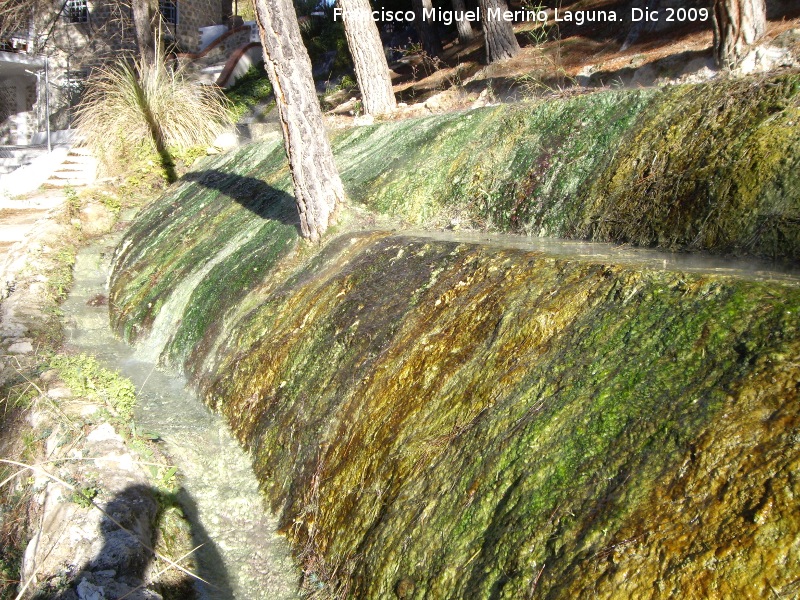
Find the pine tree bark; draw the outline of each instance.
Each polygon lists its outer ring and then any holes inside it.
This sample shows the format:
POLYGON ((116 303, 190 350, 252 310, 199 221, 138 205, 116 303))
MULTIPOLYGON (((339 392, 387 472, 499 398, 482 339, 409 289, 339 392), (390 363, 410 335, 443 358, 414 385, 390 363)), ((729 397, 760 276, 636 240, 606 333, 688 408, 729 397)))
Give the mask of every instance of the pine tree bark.
POLYGON ((420 38, 425 53, 431 58, 440 56, 442 52, 442 46, 441 39, 432 20, 423 19, 424 11, 429 11, 433 9, 431 0, 412 0, 412 5, 414 10, 415 16, 414 24, 420 38))
POLYGON ((265 67, 273 88, 283 133, 285 150, 288 158, 300 220, 302 235, 312 241, 318 241, 335 218, 338 207, 344 200, 344 191, 326 133, 312 75, 312 65, 303 43, 294 7, 291 0, 254 0, 257 21, 264 51, 265 67))
POLYGON ((460 44, 464 45, 472 41, 475 37, 475 33, 469 21, 463 18, 466 8, 464 0, 452 0, 452 4, 454 11, 462 17, 460 20, 456 20, 456 25, 460 44))
POLYGON ((746 55, 752 45, 762 37, 766 30, 766 8, 764 0, 714 0, 713 13, 714 51, 716 63, 720 68, 729 69, 735 68, 746 55))
POLYGON ((511 58, 520 51, 520 47, 514 35, 512 24, 502 19, 490 19, 490 9, 494 10, 499 9, 501 14, 509 8, 504 0, 479 0, 482 22, 484 31, 487 62, 490 64, 511 58))
POLYGON ((392 112, 397 107, 388 67, 377 26, 372 17, 372 10, 368 0, 339 0, 346 37, 354 65, 365 113, 376 116, 392 112))
POLYGON ((137 46, 142 62, 148 65, 155 65, 156 55, 156 42, 153 30, 154 18, 156 15, 157 5, 151 0, 131 0, 134 29, 137 46))

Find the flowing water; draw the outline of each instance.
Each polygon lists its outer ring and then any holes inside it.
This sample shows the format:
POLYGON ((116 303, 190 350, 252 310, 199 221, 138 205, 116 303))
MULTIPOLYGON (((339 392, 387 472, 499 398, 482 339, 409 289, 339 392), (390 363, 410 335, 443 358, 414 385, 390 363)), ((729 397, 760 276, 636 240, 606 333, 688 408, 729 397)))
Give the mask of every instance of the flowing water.
POLYGON ((796 262, 767 260, 749 257, 733 257, 714 255, 707 253, 666 252, 662 250, 633 247, 625 244, 617 245, 608 243, 533 237, 499 233, 476 232, 412 231, 406 233, 432 240, 478 244, 485 246, 539 252, 562 259, 621 265, 644 270, 658 270, 733 277, 749 281, 780 282, 793 285, 800 285, 800 266, 796 262))
POLYGON ((107 295, 106 284, 113 239, 81 250, 76 261, 74 287, 63 307, 67 324, 68 347, 77 351, 90 353, 134 382, 137 388, 138 404, 135 417, 138 427, 157 434, 163 442, 162 448, 177 467, 182 489, 179 498, 190 521, 195 545, 204 543, 197 556, 199 574, 213 586, 197 583, 198 595, 204 599, 264 599, 274 600, 296 598, 298 578, 291 561, 286 540, 275 533, 276 521, 266 511, 248 456, 231 436, 223 420, 211 412, 190 392, 185 389, 185 381, 156 369, 153 363, 143 359, 129 346, 114 337, 109 329, 107 305, 97 297, 107 295))

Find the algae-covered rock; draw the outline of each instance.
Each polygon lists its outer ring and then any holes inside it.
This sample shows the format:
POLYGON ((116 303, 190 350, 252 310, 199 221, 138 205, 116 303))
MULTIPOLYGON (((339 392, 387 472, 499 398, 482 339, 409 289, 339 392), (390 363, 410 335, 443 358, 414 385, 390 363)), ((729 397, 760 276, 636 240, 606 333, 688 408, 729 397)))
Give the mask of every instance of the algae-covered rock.
POLYGON ((453 214, 477 227, 542 235, 632 243, 638 245, 800 259, 800 74, 792 73, 759 79, 754 78, 635 91, 608 91, 557 101, 496 107, 355 129, 333 141, 348 194, 372 208, 400 215, 416 223, 447 223, 453 214))
MULTIPOLYGON (((221 411, 254 458, 254 467, 310 579, 330 595, 358 598, 758 597, 796 594, 800 569, 798 495, 800 401, 800 289, 796 281, 668 270, 603 258, 561 256, 507 244, 378 231, 345 231, 319 248, 299 247, 288 174, 280 146, 274 142, 208 161, 142 215, 118 251, 109 304, 116 330, 191 376, 209 405, 221 411)), ((534 105, 503 106, 412 121, 375 124, 339 134, 333 141, 350 200, 417 222, 449 221, 455 216, 492 228, 781 257, 798 257, 799 75, 793 74, 659 90, 607 92, 534 105)))
MULTIPOLYGON (((800 259, 800 73, 644 90, 607 91, 535 104, 506 105, 362 127, 339 133, 331 140, 349 200, 420 225, 448 225, 454 217, 473 227, 551 236, 633 243, 637 245, 800 259)), ((280 143, 272 139, 204 163, 170 194, 172 207, 159 203, 141 218, 132 238, 152 233, 173 210, 177 219, 194 218, 194 228, 181 229, 182 244, 191 243, 198 231, 218 221, 208 221, 217 211, 245 207, 242 217, 269 216, 258 212, 282 203, 280 222, 295 222, 288 169, 280 143), (218 206, 218 195, 237 202, 218 206)), ((192 256, 200 260, 213 249, 198 248, 192 256)), ((174 223, 156 236, 178 233, 174 223)))
POLYGON ((678 86, 658 95, 623 141, 612 162, 588 185, 582 217, 575 225, 573 235, 608 241, 621 241, 679 249, 702 249, 800 259, 800 86, 797 75, 763 81, 739 80, 722 85, 678 86))
POLYGON ((636 596, 656 588, 665 596, 704 597, 717 592, 746 597, 791 586, 800 558, 793 544, 800 527, 793 506, 800 457, 793 445, 797 426, 800 341, 797 328, 800 294, 796 288, 555 259, 535 253, 380 235, 334 245, 302 282, 289 282, 233 328, 218 356, 217 370, 204 379, 208 399, 222 410, 255 457, 255 467, 287 531, 312 564, 325 565, 347 584, 353 597, 386 598, 406 579, 414 582, 414 598, 523 597, 535 589, 535 597, 636 596))
POLYGON ((344 235, 301 271, 278 284, 222 333, 209 369, 199 373, 208 402, 222 411, 253 454, 265 491, 302 556, 331 587, 346 586, 354 597, 382 598, 413 585, 414 597, 519 597, 532 590, 535 597, 634 596, 656 588, 663 596, 754 595, 770 587, 788 590, 800 559, 792 543, 799 531, 794 507, 798 411, 800 291, 795 286, 646 270, 549 257, 540 253, 378 234, 344 235))

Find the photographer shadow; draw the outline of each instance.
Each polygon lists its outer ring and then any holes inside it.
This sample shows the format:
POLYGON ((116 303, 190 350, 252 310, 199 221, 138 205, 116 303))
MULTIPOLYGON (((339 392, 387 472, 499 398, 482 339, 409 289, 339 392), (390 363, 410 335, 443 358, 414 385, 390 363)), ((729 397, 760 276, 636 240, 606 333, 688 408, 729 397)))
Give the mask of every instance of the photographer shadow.
POLYGON ((102 547, 93 558, 69 574, 58 591, 51 593, 41 591, 34 595, 34 599, 73 600, 189 600, 194 598, 225 599, 233 598, 233 592, 218 548, 198 520, 197 507, 191 495, 182 487, 173 493, 166 493, 146 485, 129 485, 104 505, 95 504, 103 513, 100 528, 103 538, 102 547), (159 537, 165 550, 156 555, 154 549, 159 537), (179 569, 163 558, 165 554, 184 570, 179 569), (183 548, 188 542, 192 548, 183 548))

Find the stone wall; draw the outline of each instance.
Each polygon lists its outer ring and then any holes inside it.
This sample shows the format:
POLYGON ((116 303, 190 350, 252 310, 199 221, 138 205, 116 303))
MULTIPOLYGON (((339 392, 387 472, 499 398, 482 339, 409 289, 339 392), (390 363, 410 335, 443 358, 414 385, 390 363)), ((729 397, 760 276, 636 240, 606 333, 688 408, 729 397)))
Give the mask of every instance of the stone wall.
POLYGON ((25 114, 28 133, 28 142, 33 135, 33 134, 39 130, 39 123, 44 123, 43 116, 40 120, 37 99, 38 87, 31 82, 31 85, 27 85, 25 99, 26 107, 29 107, 25 114))
POLYGON ((188 52, 198 52, 200 36, 198 28, 223 23, 224 16, 221 0, 178 0, 178 22, 176 34, 176 40, 181 51, 188 52))
MULTIPOLYGON (((252 29, 248 28, 237 32, 224 40, 221 45, 224 49, 225 55, 228 56, 235 50, 253 41, 252 29)), ((259 41, 257 38, 255 41, 259 41)))
MULTIPOLYGON (((54 0, 52 13, 40 15, 34 26, 35 33, 33 46, 35 52, 49 56, 49 79, 51 129, 65 129, 70 127, 73 120, 74 106, 79 99, 81 90, 93 69, 118 59, 128 53, 134 53, 136 49, 130 10, 115 0, 89 0, 89 17, 86 23, 72 23, 64 13, 55 18, 62 4, 61 0, 54 0)), ((40 94, 39 103, 44 105, 44 96, 40 94)))
MULTIPOLYGON (((131 10, 117 0, 88 0, 88 22, 72 23, 66 14, 59 14, 64 0, 52 0, 52 11, 39 11, 33 26, 32 53, 49 57, 51 129, 66 129, 72 126, 75 107, 88 78, 94 69, 128 55, 135 56, 137 52, 131 10)), ((222 22, 225 0, 177 0, 178 14, 178 26, 164 25, 164 41, 176 43, 179 51, 197 51, 200 27, 222 22)), ((31 132, 44 129, 44 93, 39 92, 39 117, 33 112, 26 124, 30 125, 31 132)))

